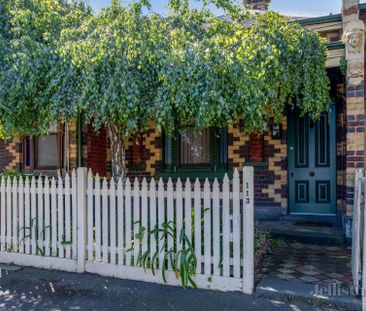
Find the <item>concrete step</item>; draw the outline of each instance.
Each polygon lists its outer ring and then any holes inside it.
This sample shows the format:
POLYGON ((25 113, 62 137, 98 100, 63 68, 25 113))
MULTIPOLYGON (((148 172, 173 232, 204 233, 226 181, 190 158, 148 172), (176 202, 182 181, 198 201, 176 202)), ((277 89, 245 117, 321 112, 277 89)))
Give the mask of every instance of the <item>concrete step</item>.
POLYGON ((281 220, 283 221, 274 221, 260 222, 260 225, 268 230, 273 237, 281 238, 286 240, 295 241, 306 244, 336 246, 345 246, 345 241, 342 229, 328 222, 310 222, 305 220, 297 221, 281 220))

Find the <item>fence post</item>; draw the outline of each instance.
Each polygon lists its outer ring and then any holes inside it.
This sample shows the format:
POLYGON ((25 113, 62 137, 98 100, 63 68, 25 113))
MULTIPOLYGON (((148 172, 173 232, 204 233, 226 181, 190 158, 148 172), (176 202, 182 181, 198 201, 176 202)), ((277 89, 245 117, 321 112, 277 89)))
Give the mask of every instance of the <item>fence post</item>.
POLYGON ((77 170, 77 221, 77 272, 82 274, 85 270, 86 250, 86 228, 87 230, 86 213, 87 209, 86 202, 86 184, 87 168, 83 167, 79 167, 77 170))
POLYGON ((361 203, 360 199, 361 197, 362 175, 363 175, 361 170, 357 170, 355 174, 354 198, 353 207, 352 235, 352 271, 353 283, 355 291, 358 295, 359 291, 359 284, 360 278, 359 274, 360 262, 360 249, 361 251, 360 245, 361 239, 360 230, 362 222, 361 215, 361 203))
MULTIPOLYGON (((362 311, 366 311, 366 259, 366 206, 365 202, 366 190, 366 180, 363 186, 364 186, 364 197, 362 198, 363 202, 363 208, 364 209, 360 210, 360 215, 363 219, 362 224, 362 270, 361 281, 361 291, 362 289, 361 295, 362 311)), ((361 187, 360 186, 359 191, 361 191, 361 187)))
POLYGON ((243 292, 247 294, 252 294, 254 289, 254 188, 253 190, 254 178, 253 179, 254 172, 253 167, 244 167, 243 172, 243 245, 243 255, 244 259, 243 272, 243 292))

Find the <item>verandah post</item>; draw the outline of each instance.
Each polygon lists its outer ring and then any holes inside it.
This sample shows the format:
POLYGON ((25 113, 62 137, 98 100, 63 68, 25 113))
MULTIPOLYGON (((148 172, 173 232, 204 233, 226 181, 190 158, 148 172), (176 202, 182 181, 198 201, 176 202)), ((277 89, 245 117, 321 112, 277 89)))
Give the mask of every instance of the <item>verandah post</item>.
POLYGON ((86 202, 87 202, 86 197, 86 186, 87 168, 83 167, 79 167, 77 170, 77 190, 76 192, 78 197, 77 202, 77 242, 76 240, 77 246, 77 272, 82 274, 85 270, 86 252, 86 235, 87 227, 86 229, 87 224, 86 220, 87 215, 86 213, 87 209, 86 202))
POLYGON ((244 259, 243 274, 243 292, 247 294, 252 294, 254 289, 254 184, 254 172, 253 167, 244 167, 243 172, 243 255, 244 259))

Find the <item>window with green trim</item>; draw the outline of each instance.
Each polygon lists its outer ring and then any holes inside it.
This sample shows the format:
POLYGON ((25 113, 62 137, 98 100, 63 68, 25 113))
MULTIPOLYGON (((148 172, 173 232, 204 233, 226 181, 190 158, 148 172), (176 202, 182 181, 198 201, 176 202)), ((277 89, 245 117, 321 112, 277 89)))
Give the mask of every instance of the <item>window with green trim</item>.
POLYGON ((192 128, 187 128, 174 137, 164 135, 163 140, 163 167, 165 172, 192 171, 209 171, 213 172, 222 171, 226 171, 227 167, 228 157, 227 153, 228 149, 227 128, 217 129, 219 128, 207 128, 199 132, 196 131, 192 128))

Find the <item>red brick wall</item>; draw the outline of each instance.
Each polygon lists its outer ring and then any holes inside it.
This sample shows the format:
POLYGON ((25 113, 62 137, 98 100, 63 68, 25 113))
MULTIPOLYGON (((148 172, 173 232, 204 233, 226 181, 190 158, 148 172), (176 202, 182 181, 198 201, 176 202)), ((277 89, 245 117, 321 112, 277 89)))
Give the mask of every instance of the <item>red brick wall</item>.
POLYGON ((108 139, 106 129, 102 127, 97 133, 93 130, 92 126, 88 126, 88 142, 87 163, 88 167, 92 170, 94 174, 98 173, 102 176, 107 176, 107 155, 108 139))
POLYGON ((263 162, 264 160, 264 136, 262 135, 250 135, 250 161, 253 162, 263 162))

